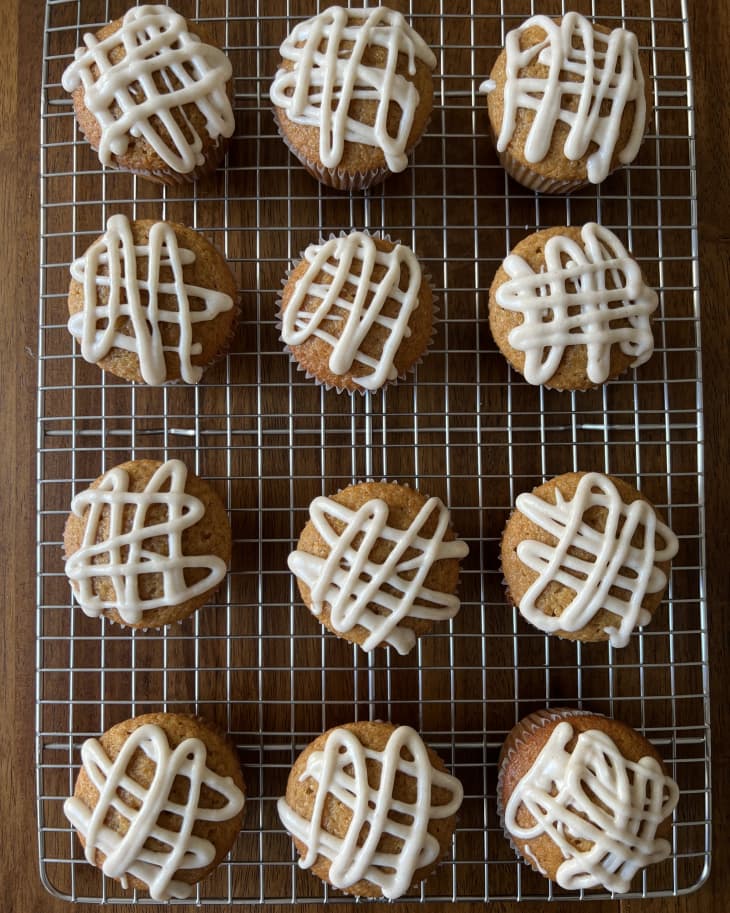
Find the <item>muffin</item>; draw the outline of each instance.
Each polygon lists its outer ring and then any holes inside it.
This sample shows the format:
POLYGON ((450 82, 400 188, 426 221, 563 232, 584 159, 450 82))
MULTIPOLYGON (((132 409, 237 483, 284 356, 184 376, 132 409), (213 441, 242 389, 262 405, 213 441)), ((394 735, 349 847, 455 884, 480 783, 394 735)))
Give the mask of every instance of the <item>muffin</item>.
POLYGON ((65 570, 76 598, 86 616, 102 617, 131 628, 158 628, 187 617, 212 597, 225 576, 231 556, 231 529, 223 504, 209 485, 192 474, 181 461, 134 460, 112 468, 74 498, 64 532, 65 570))
POLYGON ((419 362, 429 346, 433 335, 435 311, 432 289, 412 251, 405 245, 358 231, 308 246, 286 280, 280 298, 281 339, 300 368, 326 386, 353 392, 375 391, 404 376, 419 362))
POLYGON ((199 233, 180 224, 149 220, 130 221, 119 213, 108 220, 106 231, 71 266, 68 329, 80 344, 83 359, 123 379, 155 385, 181 380, 191 384, 199 382, 205 368, 230 345, 238 315, 236 281, 222 255, 199 233))
POLYGON ((658 751, 641 735, 624 723, 599 715, 575 710, 557 709, 538 711, 524 718, 510 731, 500 754, 497 793, 498 810, 506 835, 514 849, 533 869, 568 890, 600 888, 617 893, 627 892, 635 875, 646 866, 661 861, 670 855, 671 815, 680 797, 677 785, 667 774, 658 751))
POLYGON ((370 9, 350 9, 334 6, 296 26, 280 47, 281 61, 270 91, 277 127, 287 146, 312 176, 328 186, 343 190, 364 189, 407 167, 408 157, 429 123, 433 102, 432 72, 437 59, 418 33, 409 26, 402 14, 383 6, 370 9))
POLYGON ((76 50, 74 60, 63 73, 62 86, 72 94, 78 125, 103 165, 137 174, 155 182, 170 185, 188 182, 214 170, 222 159, 235 128, 232 106, 232 67, 226 55, 209 41, 200 25, 190 23, 166 5, 145 5, 130 9, 122 19, 115 20, 94 34, 84 34, 84 46, 76 50))
POLYGON ((516 507, 504 530, 501 548, 502 567, 509 600, 518 608, 523 617, 542 631, 564 638, 589 642, 609 640, 613 647, 626 647, 634 628, 648 624, 661 601, 666 588, 671 560, 678 551, 678 538, 662 521, 654 507, 641 493, 622 480, 596 472, 564 473, 516 499, 516 507))
POLYGON ((226 857, 242 825, 245 787, 235 747, 217 727, 195 716, 167 713, 151 713, 117 724, 97 739, 88 739, 81 747, 82 766, 75 784, 74 795, 64 803, 64 813, 76 830, 88 861, 127 888, 146 890, 154 900, 182 899, 191 896, 192 886, 203 879, 226 857))
POLYGON ((457 614, 461 605, 457 594, 461 559, 468 555, 468 546, 451 529, 449 512, 439 498, 428 498, 413 489, 393 483, 367 482, 350 486, 329 497, 317 497, 309 507, 310 519, 302 531, 296 550, 289 555, 288 563, 297 580, 303 602, 329 631, 369 651, 380 645, 392 646, 402 656, 414 647, 417 636, 431 631, 434 622, 448 620, 457 614))
POLYGON ((494 279, 489 293, 489 322, 493 337, 505 359, 531 383, 559 390, 584 390, 596 386, 648 361, 655 347, 650 319, 658 304, 658 294, 646 284, 639 266, 613 233, 593 222, 581 227, 562 227, 539 231, 522 240, 503 262, 494 279))
POLYGON ((430 874, 448 851, 464 793, 460 781, 447 773, 444 764, 412 728, 385 722, 356 722, 330 729, 307 747, 294 764, 287 783, 286 795, 278 800, 278 813, 300 856, 299 866, 311 869, 321 880, 353 896, 396 899, 430 874))
POLYGON ((533 16, 509 34, 488 80, 480 88, 488 93, 489 120, 500 161, 511 177, 530 189, 551 194, 567 193, 585 186, 599 183, 620 166, 631 163, 639 153, 651 107, 651 85, 644 77, 636 35, 622 27, 611 30, 572 11, 558 20, 544 15, 533 16))

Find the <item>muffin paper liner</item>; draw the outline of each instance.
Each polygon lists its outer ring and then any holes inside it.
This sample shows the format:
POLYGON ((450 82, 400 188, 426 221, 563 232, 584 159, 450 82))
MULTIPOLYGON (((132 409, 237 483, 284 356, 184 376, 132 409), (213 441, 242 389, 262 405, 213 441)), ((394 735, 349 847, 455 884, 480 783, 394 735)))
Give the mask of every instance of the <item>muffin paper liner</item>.
POLYGON ((497 347, 512 371, 516 373, 523 382, 534 389, 542 387, 548 390, 556 392, 560 394, 583 394, 600 389, 610 383, 622 379, 633 367, 629 365, 618 373, 607 377, 606 380, 599 384, 593 384, 583 387, 568 387, 560 388, 555 386, 551 386, 550 383, 537 384, 533 384, 526 380, 523 373, 517 368, 497 346, 497 347))
MULTIPOLYGON (((150 626, 130 625, 126 624, 113 618, 104 611, 95 619, 126 632, 138 632, 145 634, 150 631, 157 632, 175 633, 175 626, 179 626, 192 617, 212 603, 206 601, 184 617, 174 620, 163 625, 148 625, 150 626)), ((73 597, 71 603, 70 611, 80 610, 87 617, 83 611, 83 609, 75 597, 75 591, 73 591, 73 597)), ((225 581, 221 581, 217 590, 211 593, 211 597, 216 594, 225 581)))
POLYGON ((602 716, 602 714, 582 710, 566 708, 557 708, 553 710, 547 708, 532 713, 520 720, 508 734, 500 754, 496 794, 499 821, 505 837, 516 856, 533 870, 537 871, 545 877, 545 873, 538 868, 539 864, 528 857, 516 846, 505 824, 505 809, 502 803, 502 792, 504 772, 520 749, 534 732, 538 731, 550 722, 567 719, 578 716, 602 716), (505 747, 514 734, 514 741, 506 752, 505 747))
MULTIPOLYGON (((170 170, 131 168, 126 167, 114 160, 107 166, 100 162, 103 168, 122 174, 125 173, 137 176, 154 183, 171 187, 188 185, 211 175, 218 169, 224 158, 229 145, 229 138, 220 137, 217 146, 212 147, 204 163, 187 173, 181 173, 170 170)), ((91 147, 98 155, 98 147, 92 144, 83 128, 77 122, 80 131, 91 147)))
POLYGON ((550 195, 558 195, 569 194, 590 185, 588 180, 559 180, 541 175, 534 171, 527 165, 518 160, 506 151, 497 153, 500 161, 506 172, 515 180, 523 186, 534 191, 550 195))
POLYGON ((390 170, 384 167, 364 172, 351 173, 339 168, 328 168, 307 158, 292 142, 284 132, 281 125, 278 110, 274 108, 273 113, 277 131, 289 151, 304 167, 313 178, 334 189, 345 191, 364 190, 383 181, 391 174, 390 170))
MULTIPOLYGON (((377 394, 389 386, 395 386, 409 375, 414 373, 417 366, 421 364, 433 345, 439 322, 438 297, 434 291, 431 274, 423 269, 423 263, 419 260, 422 270, 422 283, 426 282, 432 291, 432 321, 431 334, 428 344, 421 354, 405 371, 375 390, 358 389, 353 390, 323 381, 299 363, 288 345, 284 343, 283 351, 289 355, 290 363, 294 365, 298 371, 304 373, 307 379, 313 380, 315 384, 329 391, 333 389, 339 394, 346 393, 353 395, 377 394)), ((276 328, 281 334, 283 313, 282 309, 283 291, 288 282, 290 275, 304 258, 304 251, 301 251, 298 258, 292 264, 281 281, 282 288, 277 292, 276 328)), ((396 244, 389 235, 383 232, 360 229, 366 235, 396 244)), ((338 237, 344 237, 359 229, 354 229, 350 231, 342 231, 338 234, 330 233, 327 239, 320 235, 316 243, 322 244, 338 237)))
MULTIPOLYGON (((489 122, 489 131, 496 153, 501 165, 510 176, 523 186, 533 191, 550 195, 566 195, 587 187, 597 186, 587 179, 561 180, 547 177, 536 172, 527 164, 517 159, 507 150, 500 152, 497 148, 497 137, 491 120, 488 116, 489 122)), ((632 161, 625 164, 619 164, 606 175, 606 179, 621 168, 630 166, 639 156, 647 135, 653 113, 650 109, 647 113, 645 127, 640 148, 636 156, 632 161)))
POLYGON ((187 173, 180 173, 168 170, 152 170, 148 171, 136 170, 132 173, 152 181, 168 186, 183 186, 208 177, 217 171, 224 158, 229 145, 229 140, 221 138, 218 146, 213 148, 204 163, 187 173))
MULTIPOLYGON (((146 633, 150 631, 161 632, 166 631, 171 633, 175 631, 175 626, 179 626, 202 610, 211 605, 213 599, 219 592, 226 582, 225 577, 216 588, 210 591, 209 596, 202 604, 184 616, 162 625, 133 625, 118 621, 105 612, 100 613, 97 619, 128 632, 136 631, 146 633)), ((83 613, 83 609, 75 597, 75 590, 73 596, 71 607, 71 611, 79 610, 83 613)), ((230 572, 230 562, 225 576, 227 577, 230 572)))
MULTIPOLYGON (((497 152, 500 163, 508 174, 521 185, 531 190, 548 195, 567 195, 587 187, 595 187, 600 185, 594 184, 587 179, 583 180, 559 180, 541 175, 534 171, 527 165, 517 159, 506 150, 502 152, 497 152)), ((625 167, 629 167, 630 163, 620 164, 609 173, 604 180, 608 180, 611 175, 625 167)), ((645 142, 646 132, 642 144, 645 142)))
MULTIPOLYGON (((274 118, 278 133, 290 152, 303 166, 312 177, 327 186, 342 191, 361 191, 381 183, 394 172, 385 166, 364 172, 358 172, 352 173, 338 167, 328 168, 318 162, 314 162, 302 154, 283 131, 279 117, 278 109, 274 108, 274 118)), ((429 116, 422 133, 413 144, 406 150, 406 154, 409 158, 428 131, 432 115, 429 116)))

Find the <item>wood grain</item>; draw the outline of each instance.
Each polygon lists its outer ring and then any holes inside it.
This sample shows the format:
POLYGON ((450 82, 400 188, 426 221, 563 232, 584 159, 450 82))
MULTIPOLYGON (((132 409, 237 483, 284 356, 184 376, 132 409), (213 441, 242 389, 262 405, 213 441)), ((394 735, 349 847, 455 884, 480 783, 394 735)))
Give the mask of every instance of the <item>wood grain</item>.
MULTIPOLYGON (((0 28, 5 68, 0 93, 0 112, 4 126, 0 139, 0 193, 3 268, 0 274, 0 303, 3 313, 0 369, 4 382, 0 431, 6 455, 0 464, 5 495, 2 512, 4 625, 1 655, 6 739, 0 762, 0 785, 4 823, 2 865, 3 884, 10 911, 42 910, 53 913, 70 908, 46 894, 39 883, 35 845, 35 786, 32 765, 34 753, 34 568, 35 388, 37 372, 38 116, 43 3, 6 0, 0 6, 0 28)), ((713 870, 708 884, 699 892, 677 900, 595 903, 592 910, 658 913, 724 913, 730 893, 730 856, 725 838, 730 820, 730 722, 725 695, 730 687, 730 659, 728 641, 727 508, 729 501, 727 343, 730 333, 727 299, 730 276, 729 168, 727 150, 727 131, 730 113, 725 87, 730 83, 730 61, 717 36, 730 34, 730 9, 724 0, 691 4, 691 30, 694 53, 700 212, 700 242, 707 454, 707 545, 713 702, 714 836, 713 870)), ((492 904, 498 913, 539 908, 533 905, 492 904)), ((459 904, 456 913, 464 913, 478 905, 459 904)), ((411 913, 421 908, 411 904, 399 908, 411 913)), ((109 904, 112 913, 129 908, 109 904)))

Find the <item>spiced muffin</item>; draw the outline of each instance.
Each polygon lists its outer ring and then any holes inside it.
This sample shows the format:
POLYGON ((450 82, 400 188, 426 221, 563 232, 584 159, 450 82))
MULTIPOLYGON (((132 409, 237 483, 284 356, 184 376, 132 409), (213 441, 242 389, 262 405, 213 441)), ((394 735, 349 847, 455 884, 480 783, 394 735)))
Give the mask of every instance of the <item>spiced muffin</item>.
POLYGON ((97 739, 87 739, 81 749, 82 764, 72 796, 64 804, 64 813, 77 832, 88 862, 100 868, 105 875, 120 882, 125 889, 136 888, 148 892, 155 901, 189 898, 193 887, 219 865, 232 846, 242 825, 245 786, 235 747, 218 727, 196 716, 167 713, 149 713, 115 725, 97 739))
POLYGON ((364 189, 407 167, 408 157, 429 124, 433 102, 432 70, 436 67, 436 56, 400 13, 383 6, 367 9, 333 6, 296 26, 280 46, 281 61, 270 91, 278 129, 287 146, 313 177, 332 187, 343 190, 364 189))
POLYGON ((431 631, 434 622, 447 620, 458 614, 460 603, 457 593, 461 559, 468 555, 468 547, 452 530, 448 508, 437 498, 428 498, 413 489, 395 483, 367 482, 350 486, 329 497, 317 497, 309 507, 310 518, 288 560, 305 604, 329 631, 369 651, 382 644, 394 647, 399 654, 407 654, 415 644, 418 635, 431 631))
POLYGON ((504 47, 482 89, 487 92, 489 121, 500 161, 510 176, 528 188, 545 193, 567 193, 604 180, 614 170, 635 160, 643 139, 651 106, 651 87, 643 72, 636 35, 623 28, 610 29, 571 11, 559 20, 536 14, 507 35, 504 47))
POLYGON ((581 227, 562 227, 538 231, 519 242, 498 269, 489 292, 489 325, 496 344, 507 360, 529 383, 559 390, 587 390, 646 362, 655 351, 650 317, 658 306, 658 294, 646 284, 640 267, 615 234, 594 222, 581 227))
POLYGON ((209 485, 192 474, 181 461, 134 460, 112 468, 74 498, 64 531, 65 569, 75 597, 85 614, 92 617, 102 616, 124 626, 134 628, 158 628, 187 617, 211 598, 225 577, 231 554, 231 529, 223 504, 209 485))
POLYGON ((123 379, 153 385, 178 381, 198 383, 205 369, 230 346, 238 316, 236 280, 222 255, 200 233, 177 223, 149 220, 130 221, 119 213, 108 220, 106 231, 70 266, 71 280, 68 299, 69 331, 79 341, 84 359, 123 379))
POLYGON ((636 627, 648 624, 666 592, 671 560, 678 552, 678 540, 646 497, 623 480, 596 472, 578 472, 561 475, 517 498, 516 507, 505 528, 501 546, 502 567, 508 597, 525 619, 541 630, 568 639, 592 642, 609 640, 613 647, 625 647, 636 627))
POLYGON ((132 9, 94 34, 84 34, 84 45, 76 50, 74 60, 62 75, 62 87, 72 95, 78 125, 103 165, 137 174, 157 183, 173 185, 192 181, 214 170, 222 159, 235 128, 232 104, 232 67, 226 55, 208 39, 200 24, 192 24, 166 5, 143 5, 132 9))
POLYGON ((349 234, 309 245, 285 282, 280 298, 281 339, 300 368, 328 388, 353 392, 375 391, 403 377, 417 365, 430 345, 434 330, 435 309, 432 289, 414 253, 403 244, 355 230, 349 234))
POLYGON ((601 888, 616 893, 627 893, 634 877, 646 866, 664 860, 670 853, 671 816, 680 796, 677 785, 667 774, 659 753, 644 737, 624 723, 596 714, 566 708, 537 711, 522 719, 510 732, 500 754, 497 793, 498 810, 506 835, 516 852, 536 871, 568 890, 601 888))
POLYGON ((444 764, 412 728, 385 722, 359 722, 337 727, 316 738, 301 754, 290 772, 285 796, 278 800, 278 813, 300 856, 299 866, 311 869, 320 879, 350 895, 395 900, 429 875, 448 852, 463 794, 461 783, 447 772, 444 764))

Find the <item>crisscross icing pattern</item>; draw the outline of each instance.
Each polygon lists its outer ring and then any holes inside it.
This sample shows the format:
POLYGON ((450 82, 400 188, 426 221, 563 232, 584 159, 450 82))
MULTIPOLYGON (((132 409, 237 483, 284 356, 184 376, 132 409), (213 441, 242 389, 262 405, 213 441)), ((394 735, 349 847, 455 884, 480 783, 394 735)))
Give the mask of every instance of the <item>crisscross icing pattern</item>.
POLYGON ((319 158, 326 168, 335 168, 342 159, 345 141, 381 148, 391 172, 402 172, 407 166, 407 145, 420 97, 415 84, 396 71, 399 54, 407 55, 409 76, 415 74, 417 58, 433 70, 437 59, 420 36, 408 24, 402 14, 382 6, 371 9, 349 9, 333 6, 316 16, 297 25, 281 45, 280 52, 283 60, 292 62, 293 69, 282 68, 277 71, 270 93, 273 105, 284 110, 288 118, 296 124, 318 127, 320 131, 319 158), (350 116, 350 106, 353 100, 378 102, 375 122, 371 125, 350 116), (387 58, 384 67, 363 63, 364 51, 373 45, 387 50, 387 58), (391 104, 398 105, 400 117, 396 135, 388 131, 388 115, 391 104))
POLYGON ((356 363, 373 370, 353 379, 364 389, 375 390, 398 377, 395 358, 402 341, 412 335, 408 325, 412 313, 418 306, 422 275, 418 260, 408 247, 397 243, 392 251, 378 250, 374 238, 360 231, 308 246, 303 257, 310 266, 297 282, 293 293, 282 315, 282 341, 290 346, 301 345, 313 336, 332 346, 328 366, 334 374, 343 375, 356 363), (362 351, 363 342, 376 325, 388 333, 380 357, 375 358, 362 351), (389 317, 384 311, 388 302, 398 304, 397 316, 389 317), (315 310, 309 311, 305 306, 308 296, 321 300, 315 310), (400 289, 401 269, 405 266, 408 278, 406 290, 400 289), (376 280, 372 276, 376 266, 385 268, 384 276, 376 280), (345 325, 338 335, 333 330, 333 323, 345 325), (321 273, 332 278, 328 281, 317 281, 321 273), (353 271, 354 262, 359 263, 359 274, 353 271), (344 316, 335 309, 346 312, 344 316))
POLYGON ((422 739, 411 727, 401 726, 392 731, 383 752, 365 747, 351 730, 340 728, 331 730, 323 750, 310 753, 301 780, 314 779, 318 785, 311 820, 305 819, 289 806, 284 796, 278 800, 278 812, 284 827, 308 848, 298 863, 303 868, 311 868, 320 854, 331 861, 327 880, 336 888, 346 888, 364 879, 379 887, 387 899, 397 898, 409 889, 415 870, 435 864, 441 852, 438 840, 428 832, 429 821, 448 818, 456 814, 463 800, 463 788, 456 778, 433 767, 422 739), (322 821, 328 794, 353 813, 346 835, 341 838, 325 830, 322 821), (415 802, 408 802, 394 797, 395 776, 400 773, 414 780, 417 792, 415 802), (373 789, 368 779, 367 760, 381 765, 379 787, 373 789), (398 839, 401 844, 398 852, 388 852, 378 848, 385 833, 398 839), (444 804, 433 805, 433 787, 447 791, 450 797, 444 804), (390 817, 393 812, 408 817, 408 824, 390 817), (364 825, 369 831, 361 846, 357 844, 364 825), (405 748, 414 760, 406 760, 402 755, 405 748))
MULTIPOLYGON (((607 890, 624 893, 629 890, 631 880, 639 869, 666 858, 671 850, 669 841, 656 837, 657 829, 677 805, 679 794, 677 784, 663 772, 660 764, 651 756, 642 757, 636 764, 626 760, 611 737, 600 729, 580 732, 571 752, 567 747, 574 734, 573 726, 565 720, 556 726, 534 763, 512 792, 505 809, 505 828, 516 840, 527 841, 547 834, 559 848, 565 860, 558 869, 556 881, 568 891, 602 886, 607 890), (518 812, 524 806, 535 822, 522 827, 518 822, 518 812), (590 841, 589 849, 580 850, 573 844, 577 841, 590 841)), ((525 855, 534 858, 527 845, 525 855)))
POLYGON ((71 265, 71 276, 85 289, 83 310, 71 316, 68 323, 69 330, 81 343, 83 357, 90 363, 100 362, 114 348, 120 348, 138 355, 141 375, 147 384, 163 384, 168 378, 165 352, 175 352, 179 358, 181 378, 188 383, 197 383, 202 375, 203 367, 192 364, 191 357, 202 352, 201 344, 193 341, 194 324, 208 322, 234 306, 233 298, 222 292, 185 283, 184 268, 197 260, 194 252, 180 247, 173 226, 164 222, 156 222, 150 229, 147 245, 135 245, 132 226, 126 216, 118 214, 109 218, 105 234, 71 265), (176 345, 164 344, 160 326, 166 323, 177 327, 178 341, 176 345), (138 279, 139 262, 147 260, 147 279, 138 279), (161 269, 172 270, 172 282, 160 282, 161 269), (164 307, 160 296, 173 296, 175 307, 164 307), (121 325, 128 319, 133 332, 132 336, 122 331, 121 325), (203 302, 203 308, 191 310, 191 299, 203 302))
POLYGON ((177 871, 203 868, 213 862, 217 852, 212 842, 191 833, 196 821, 224 822, 234 817, 243 809, 244 796, 231 777, 223 777, 208 768, 206 745, 198 738, 187 738, 171 751, 164 729, 148 722, 134 730, 125 741, 113 763, 98 740, 92 738, 83 743, 81 754, 83 767, 89 779, 99 792, 99 798, 93 810, 77 797, 68 798, 63 806, 66 817, 84 838, 86 859, 94 864, 97 850, 106 856, 102 869, 105 875, 120 880, 126 889, 129 875, 147 884, 154 900, 182 899, 190 895, 193 886, 174 878, 177 871), (139 749, 154 763, 154 777, 147 788, 127 774, 127 766, 139 749), (190 782, 185 805, 170 800, 170 793, 176 777, 185 777, 190 782), (203 785, 226 800, 217 808, 199 806, 201 790, 203 785), (105 817, 112 810, 126 819, 129 826, 123 835, 105 824, 105 817), (162 813, 175 815, 180 824, 179 832, 164 826, 157 821, 162 813), (150 837, 164 845, 164 850, 145 848, 150 837), (134 798, 140 807, 129 804, 122 791, 134 798))
POLYGON ((640 366, 651 357, 654 347, 650 318, 658 303, 657 293, 645 284, 640 268, 613 233, 595 223, 588 223, 581 228, 582 244, 566 236, 556 234, 548 240, 544 247, 545 268, 537 274, 520 255, 512 254, 504 260, 503 267, 509 278, 495 291, 498 307, 522 314, 523 322, 508 333, 508 342, 514 349, 525 353, 524 376, 532 384, 546 384, 557 371, 568 347, 582 345, 586 347, 587 360, 586 373, 592 384, 601 384, 609 377, 611 366, 611 347, 616 345, 633 360, 632 367, 640 366))
POLYGON ((647 623, 651 616, 641 605, 645 595, 663 591, 667 581, 665 573, 658 565, 675 557, 679 542, 671 529, 659 520, 651 504, 640 498, 626 505, 611 478, 599 473, 586 473, 580 480, 572 499, 567 501, 556 485, 555 490, 556 503, 552 504, 531 493, 521 494, 516 501, 517 510, 557 540, 555 546, 531 539, 522 539, 517 548, 517 557, 539 575, 520 600, 520 612, 541 630, 551 633, 557 631, 575 632, 583 628, 604 608, 620 618, 619 627, 608 626, 604 629, 612 645, 618 647, 626 646, 635 627, 647 623), (546 615, 538 606, 539 597, 553 581, 574 591, 576 595, 559 616, 546 615), (603 531, 584 521, 585 512, 594 507, 602 508, 606 511, 603 531), (631 544, 638 530, 643 533, 642 546, 631 544), (628 598, 611 594, 611 588, 619 588, 628 598), (590 557, 579 557, 577 551, 590 557))
MULTIPOLYGON (((587 158, 587 178, 592 183, 602 182, 612 169, 615 154, 621 163, 629 163, 637 156, 643 137, 646 119, 645 83, 638 53, 636 34, 619 27, 607 34, 595 29, 588 19, 571 11, 558 23, 546 15, 535 15, 506 36, 506 76, 502 125, 497 141, 498 151, 505 152, 516 129, 518 109, 527 109, 535 112, 524 147, 524 155, 527 162, 538 163, 546 157, 550 149, 556 124, 561 121, 570 128, 562 151, 571 162, 582 158, 594 146, 598 147, 587 158), (625 146, 616 152, 624 113, 629 102, 634 104, 633 123, 625 146), (537 26, 546 32, 545 40, 526 48, 521 49, 521 40, 526 30, 537 26), (548 67, 549 73, 545 78, 521 75, 521 71, 536 62, 548 67), (567 101, 577 99, 576 110, 570 110, 567 101), (610 105, 607 113, 600 113, 604 104, 610 105)), ((485 91, 494 91, 495 83, 489 79, 482 87, 485 91)))
POLYGON ((310 504, 310 516, 316 530, 331 550, 325 559, 301 550, 292 551, 288 560, 289 568, 311 589, 311 609, 316 616, 322 613, 325 603, 330 606, 330 622, 337 632, 346 633, 359 624, 370 633, 361 646, 368 651, 383 643, 391 645, 401 654, 409 653, 416 641, 414 632, 399 623, 406 617, 434 620, 445 620, 457 614, 461 603, 456 595, 436 591, 423 584, 436 560, 459 559, 469 554, 467 544, 458 539, 445 541, 444 536, 449 527, 449 511, 437 497, 427 500, 407 530, 396 529, 388 525, 389 505, 380 498, 371 499, 355 511, 328 497, 319 497, 310 504), (379 539, 393 545, 382 565, 370 559, 370 553, 379 539), (429 539, 421 535, 421 531, 435 511, 438 525, 429 539), (340 535, 332 525, 332 520, 341 521, 346 526, 340 535), (380 615, 371 608, 372 603, 386 611, 380 615), (410 580, 405 573, 416 571, 410 580))
POLYGON ((165 5, 144 5, 128 10, 120 28, 100 41, 92 33, 84 34, 85 47, 77 48, 74 61, 63 74, 62 85, 68 93, 83 86, 85 107, 93 114, 100 126, 99 156, 103 165, 110 165, 114 155, 121 156, 127 151, 131 137, 143 137, 169 168, 181 174, 187 174, 204 164, 203 140, 185 111, 185 106, 194 105, 205 119, 205 130, 212 140, 231 136, 236 128, 226 85, 232 74, 231 62, 220 49, 205 43, 188 31, 185 19, 165 5), (176 110, 184 128, 174 119, 176 110), (112 61, 121 50, 124 56, 112 61), (165 85, 160 89, 156 79, 165 85))
POLYGON ((74 587, 75 596, 86 614, 95 618, 105 610, 115 608, 124 623, 137 624, 149 610, 178 605, 203 594, 216 587, 226 574, 226 563, 216 555, 184 555, 182 540, 184 531, 198 522, 205 513, 203 501, 185 492, 187 469, 180 460, 169 460, 155 471, 142 492, 129 491, 130 477, 124 468, 116 467, 105 474, 99 485, 77 495, 72 502, 72 511, 81 518, 88 509, 82 542, 79 549, 67 559, 65 570, 74 587), (140 577, 153 574, 161 575, 164 590, 161 596, 145 598, 140 592, 140 577), (114 589, 114 598, 107 602, 95 593, 94 578, 110 579, 114 589), (146 524, 148 512, 153 505, 163 505, 167 515, 162 522, 146 524), (185 569, 204 568, 209 572, 192 586, 185 583, 185 569), (166 555, 150 550, 144 543, 155 537, 163 537, 167 540, 166 555), (130 506, 134 512, 131 527, 124 532, 124 513, 130 506), (103 520, 108 524, 108 536, 98 542, 99 527, 103 520), (99 556, 108 559, 102 563, 94 563, 99 556), (168 490, 161 490, 169 482, 168 490))

